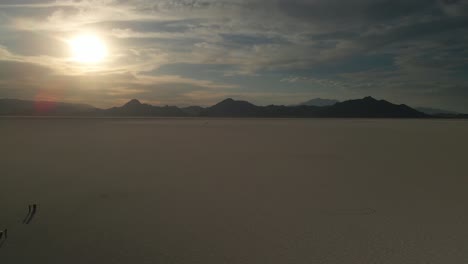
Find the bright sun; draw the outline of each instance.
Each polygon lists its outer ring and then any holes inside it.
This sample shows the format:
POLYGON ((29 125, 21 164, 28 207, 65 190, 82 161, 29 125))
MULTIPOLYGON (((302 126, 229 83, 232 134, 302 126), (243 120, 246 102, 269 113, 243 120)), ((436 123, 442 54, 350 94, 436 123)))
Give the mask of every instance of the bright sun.
POLYGON ((108 51, 106 46, 104 42, 98 37, 94 35, 82 35, 74 38, 69 41, 68 42, 70 46, 72 52, 73 60, 77 62, 91 64, 102 62, 108 55, 108 51))

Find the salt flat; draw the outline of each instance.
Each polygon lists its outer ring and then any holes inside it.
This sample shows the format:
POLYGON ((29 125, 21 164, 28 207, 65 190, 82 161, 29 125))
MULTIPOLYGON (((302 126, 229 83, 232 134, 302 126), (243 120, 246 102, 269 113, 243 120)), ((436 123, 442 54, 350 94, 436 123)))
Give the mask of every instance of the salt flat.
POLYGON ((0 249, 0 263, 204 263, 256 263, 465 263, 468 259, 468 137, 468 122, 451 120, 291 119, 77 119, 55 118, 0 118, 0 229, 8 228, 9 236, 0 249), (38 213, 29 225, 21 224, 30 203, 38 203, 38 213))

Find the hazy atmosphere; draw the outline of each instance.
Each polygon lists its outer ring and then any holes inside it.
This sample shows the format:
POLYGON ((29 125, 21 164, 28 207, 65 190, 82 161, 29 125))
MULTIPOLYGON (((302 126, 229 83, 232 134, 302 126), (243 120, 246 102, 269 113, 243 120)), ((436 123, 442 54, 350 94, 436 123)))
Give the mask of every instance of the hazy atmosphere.
POLYGON ((210 105, 228 97, 247 100, 260 105, 273 104, 291 104, 318 97, 341 100, 371 96, 414 106, 435 107, 468 113, 467 65, 468 53, 468 0, 360 0, 350 1, 328 0, 152 0, 1 0, 0 7, 0 97, 88 103, 98 107, 108 107, 122 104, 133 97, 155 105, 210 105))
POLYGON ((468 264, 468 165, 468 0, 0 0, 0 264, 155 264, 468 264))

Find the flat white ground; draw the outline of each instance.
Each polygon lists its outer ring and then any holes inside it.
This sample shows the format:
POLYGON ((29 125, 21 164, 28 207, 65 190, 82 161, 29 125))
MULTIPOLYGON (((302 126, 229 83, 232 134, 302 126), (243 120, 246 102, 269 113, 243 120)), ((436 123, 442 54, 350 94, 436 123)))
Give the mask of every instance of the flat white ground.
POLYGON ((228 263, 251 264, 340 263, 442 263, 468 263, 468 122, 435 120, 267 119, 71 119, 49 118, 1 118, 0 123, 0 228, 9 228, 9 236, 0 249, 0 263, 31 263, 35 264, 68 263, 191 263, 212 264, 228 263), (39 204, 38 212, 29 226, 21 224, 30 203, 39 204))

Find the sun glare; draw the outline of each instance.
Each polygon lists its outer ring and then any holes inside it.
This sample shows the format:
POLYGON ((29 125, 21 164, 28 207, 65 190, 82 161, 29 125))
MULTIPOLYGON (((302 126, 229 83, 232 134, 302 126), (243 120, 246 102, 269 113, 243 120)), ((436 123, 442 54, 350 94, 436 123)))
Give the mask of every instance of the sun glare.
POLYGON ((104 42, 98 37, 94 35, 82 35, 76 37, 69 41, 70 46, 72 54, 72 59, 77 62, 91 64, 102 62, 108 55, 108 51, 106 46, 104 42))

